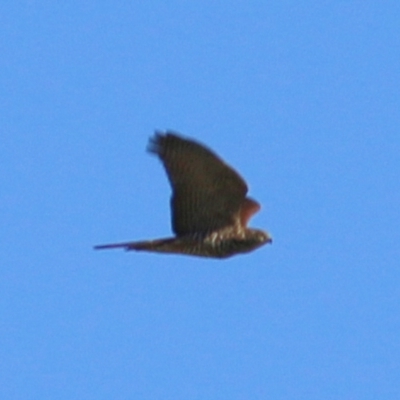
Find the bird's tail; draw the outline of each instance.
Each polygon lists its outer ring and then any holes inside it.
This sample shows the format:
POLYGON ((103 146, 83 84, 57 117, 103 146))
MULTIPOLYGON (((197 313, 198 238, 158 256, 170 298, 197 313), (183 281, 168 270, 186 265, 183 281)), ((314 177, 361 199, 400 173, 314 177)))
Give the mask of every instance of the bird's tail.
POLYGON ((171 252, 171 246, 174 247, 175 238, 166 238, 164 239, 160 239, 149 241, 145 241, 127 242, 110 244, 98 245, 94 246, 94 249, 98 250, 109 249, 116 249, 121 248, 127 251, 132 250, 142 251, 165 252, 171 252))

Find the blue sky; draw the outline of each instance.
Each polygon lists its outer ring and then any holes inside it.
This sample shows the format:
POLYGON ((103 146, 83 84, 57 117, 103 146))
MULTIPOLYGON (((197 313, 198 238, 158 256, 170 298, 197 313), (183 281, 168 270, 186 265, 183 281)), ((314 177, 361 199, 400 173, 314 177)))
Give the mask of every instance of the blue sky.
POLYGON ((400 3, 396 1, 169 1, 165 2, 87 1, 52 2, 24 0, 0 4, 1 159, 0 340, 0 397, 6 399, 375 399, 400 399, 400 178, 400 3), (248 180, 251 194, 263 206, 250 225, 270 231, 275 242, 250 254, 223 261, 118 251, 93 252, 93 244, 170 236, 169 186, 160 162, 144 150, 154 129, 173 129, 209 145, 248 180))

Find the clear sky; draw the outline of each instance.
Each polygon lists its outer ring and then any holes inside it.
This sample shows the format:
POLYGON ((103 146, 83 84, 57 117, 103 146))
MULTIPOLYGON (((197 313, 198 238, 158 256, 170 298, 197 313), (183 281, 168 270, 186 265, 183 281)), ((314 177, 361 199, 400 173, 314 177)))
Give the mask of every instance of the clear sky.
POLYGON ((398 400, 400 395, 400 1, 222 1, 48 1, 23 0, 0 2, 0 160, 0 233, 0 399, 172 399, 217 399, 398 400), (272 232, 274 243, 247 255, 222 261, 170 255, 91 250, 94 244, 170 236, 169 185, 160 162, 145 151, 154 129, 173 129, 208 145, 241 173, 249 183, 250 193, 263 206, 250 225, 272 232))

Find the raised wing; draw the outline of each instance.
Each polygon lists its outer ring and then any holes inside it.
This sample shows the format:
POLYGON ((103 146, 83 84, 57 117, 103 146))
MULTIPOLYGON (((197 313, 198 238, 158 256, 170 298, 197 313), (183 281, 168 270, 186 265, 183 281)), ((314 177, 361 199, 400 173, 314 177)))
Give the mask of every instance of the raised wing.
POLYGON ((174 233, 179 236, 198 233, 206 233, 233 224, 234 220, 242 206, 248 189, 245 182, 238 173, 225 163, 215 154, 204 146, 194 141, 183 138, 172 132, 156 132, 155 136, 150 140, 149 151, 158 155, 165 167, 173 192, 171 200, 172 226, 174 233))

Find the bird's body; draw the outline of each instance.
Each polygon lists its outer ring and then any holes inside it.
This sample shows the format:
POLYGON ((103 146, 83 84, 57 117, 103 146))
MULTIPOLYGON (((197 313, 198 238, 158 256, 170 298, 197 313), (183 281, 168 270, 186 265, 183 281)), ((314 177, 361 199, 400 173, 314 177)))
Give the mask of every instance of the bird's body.
POLYGON ((159 156, 164 165, 173 190, 171 201, 172 217, 172 225, 176 237, 146 241, 129 242, 95 246, 96 249, 123 248, 127 250, 149 251, 153 252, 183 254, 206 257, 219 258, 224 258, 241 253, 246 253, 272 241, 268 233, 260 230, 247 228, 247 222, 260 208, 259 204, 246 196, 247 186, 245 182, 237 173, 210 150, 195 141, 183 138, 170 131, 165 134, 157 133, 150 143, 149 150, 159 156))
POLYGON ((263 231, 252 229, 240 232, 233 232, 229 227, 203 235, 191 235, 146 241, 128 242, 96 246, 96 249, 105 249, 122 248, 126 250, 147 251, 162 253, 169 253, 182 254, 214 258, 226 258, 236 254, 249 252, 263 245, 270 240, 263 231))

